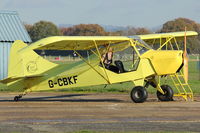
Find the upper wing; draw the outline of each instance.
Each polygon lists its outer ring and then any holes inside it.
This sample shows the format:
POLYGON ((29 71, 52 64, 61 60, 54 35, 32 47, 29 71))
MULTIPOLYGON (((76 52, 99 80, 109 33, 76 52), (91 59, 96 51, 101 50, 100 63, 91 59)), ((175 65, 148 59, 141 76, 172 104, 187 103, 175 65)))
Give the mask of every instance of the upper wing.
MULTIPOLYGON (((51 37, 45 38, 34 43, 33 43, 27 47, 22 49, 22 51, 25 50, 25 51, 28 50, 87 50, 92 49, 96 47, 95 44, 95 42, 97 46, 100 46, 106 44, 110 44, 123 43, 124 46, 129 45, 129 41, 131 38, 123 36, 55 36, 51 37)), ((138 35, 141 39, 147 41, 156 40, 173 36, 177 38, 184 37, 185 32, 174 32, 170 33, 164 33, 154 34, 142 35, 138 35)), ((193 36, 198 35, 198 33, 193 31, 187 31, 186 35, 189 36, 193 36)))
MULTIPOLYGON (((158 39, 170 37, 181 38, 185 36, 185 32, 173 32, 169 33, 163 33, 153 34, 141 35, 137 35, 143 40, 147 40, 158 39)), ((194 36, 198 35, 198 33, 194 31, 187 31, 186 34, 186 36, 194 36)))
POLYGON ((86 50, 90 49, 95 48, 95 42, 97 46, 98 46, 106 44, 122 43, 127 42, 127 45, 130 39, 131 38, 126 37, 116 36, 53 36, 55 37, 51 37, 45 38, 34 43, 22 50, 28 49, 39 50, 86 50))

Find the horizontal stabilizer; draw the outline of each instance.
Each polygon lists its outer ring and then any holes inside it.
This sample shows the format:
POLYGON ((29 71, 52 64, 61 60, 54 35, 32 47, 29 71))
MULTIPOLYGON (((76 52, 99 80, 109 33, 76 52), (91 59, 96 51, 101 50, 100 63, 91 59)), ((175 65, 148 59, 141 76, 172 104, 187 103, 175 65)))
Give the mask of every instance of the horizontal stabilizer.
POLYGON ((0 83, 6 84, 12 82, 13 82, 20 79, 34 78, 41 77, 43 77, 45 75, 29 75, 31 76, 17 77, 9 77, 2 80, 0 80, 0 83))
POLYGON ((2 80, 0 80, 0 83, 6 84, 17 80, 22 78, 14 78, 10 77, 2 80))

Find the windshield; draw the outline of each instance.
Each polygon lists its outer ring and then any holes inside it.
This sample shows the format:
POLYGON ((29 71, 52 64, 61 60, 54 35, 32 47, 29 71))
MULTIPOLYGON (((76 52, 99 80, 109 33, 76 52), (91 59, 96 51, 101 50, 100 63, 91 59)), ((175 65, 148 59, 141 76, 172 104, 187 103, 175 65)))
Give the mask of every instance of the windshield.
POLYGON ((136 43, 136 47, 140 54, 141 55, 145 53, 147 51, 151 49, 152 49, 149 45, 142 40, 140 39, 135 39, 136 43))
POLYGON ((129 36, 129 38, 131 38, 135 41, 136 47, 138 51, 140 54, 141 55, 148 51, 148 50, 152 49, 148 44, 141 39, 139 38, 141 37, 135 36, 129 36))

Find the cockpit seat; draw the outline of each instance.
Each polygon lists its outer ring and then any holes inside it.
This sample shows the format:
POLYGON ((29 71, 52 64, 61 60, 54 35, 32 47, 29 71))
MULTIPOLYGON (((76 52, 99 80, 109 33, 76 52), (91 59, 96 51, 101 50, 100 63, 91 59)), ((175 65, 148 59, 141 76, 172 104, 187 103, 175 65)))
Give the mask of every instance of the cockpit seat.
POLYGON ((124 69, 124 66, 122 62, 123 61, 117 60, 113 62, 115 63, 115 64, 119 70, 119 73, 123 73, 127 71, 124 69))

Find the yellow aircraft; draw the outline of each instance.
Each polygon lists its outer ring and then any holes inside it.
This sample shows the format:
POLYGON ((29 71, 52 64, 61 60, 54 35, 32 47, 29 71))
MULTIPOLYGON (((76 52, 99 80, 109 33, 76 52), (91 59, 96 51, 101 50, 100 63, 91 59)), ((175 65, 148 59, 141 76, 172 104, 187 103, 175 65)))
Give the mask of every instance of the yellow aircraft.
MULTIPOLYGON (((132 100, 137 103, 143 102, 147 99, 148 95, 146 88, 150 85, 157 89, 157 96, 160 101, 169 101, 173 99, 173 90, 168 84, 160 85, 160 77, 165 77, 169 75, 176 77, 178 73, 183 66, 184 62, 182 50, 163 50, 164 47, 169 47, 173 48, 175 45, 171 43, 176 43, 177 47, 177 40, 181 39, 185 36, 196 36, 197 32, 191 31, 185 32, 179 32, 156 34, 133 36, 128 37, 118 36, 57 36, 45 38, 29 45, 19 40, 15 41, 12 46, 10 54, 8 73, 8 77, 0 81, 5 87, 10 88, 23 89, 23 93, 13 99, 17 101, 29 92, 32 91, 69 88, 88 86, 119 83, 130 81, 134 83, 134 86, 130 94, 132 100), (74 51, 79 57, 79 61, 68 63, 68 62, 60 64, 55 62, 50 61, 39 55, 34 50, 67 50, 74 51), (107 67, 102 58, 102 55, 108 53, 110 48, 112 49, 112 63, 107 67), (160 47, 156 50, 152 49, 145 41, 152 44, 159 43, 160 47), (82 53, 87 50, 87 55, 82 53)), ((188 96, 192 97, 193 93, 178 92, 178 95, 186 97, 188 96)))

